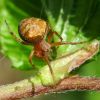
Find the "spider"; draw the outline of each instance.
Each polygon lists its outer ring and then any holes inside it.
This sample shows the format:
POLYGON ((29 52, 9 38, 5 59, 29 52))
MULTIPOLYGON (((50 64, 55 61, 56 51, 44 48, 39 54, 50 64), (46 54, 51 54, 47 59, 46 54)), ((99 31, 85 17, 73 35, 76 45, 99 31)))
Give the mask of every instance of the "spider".
POLYGON ((50 53, 52 49, 52 47, 57 46, 68 44, 71 44, 72 45, 84 43, 85 42, 62 42, 63 39, 62 38, 57 32, 53 31, 47 22, 41 19, 32 17, 31 18, 27 18, 22 20, 19 25, 18 28, 19 35, 21 38, 21 39, 16 37, 15 33, 11 31, 11 30, 7 22, 5 21, 8 28, 9 32, 17 42, 21 42, 20 43, 25 45, 29 45, 33 46, 33 48, 29 56, 29 61, 32 66, 35 67, 35 66, 32 61, 32 57, 35 56, 44 60, 45 60, 48 65, 50 72, 52 76, 53 81, 55 81, 55 78, 54 73, 50 64, 50 53), (60 40, 60 42, 51 43, 51 40, 54 34, 57 35, 60 40), (47 37, 47 41, 46 39, 47 37))

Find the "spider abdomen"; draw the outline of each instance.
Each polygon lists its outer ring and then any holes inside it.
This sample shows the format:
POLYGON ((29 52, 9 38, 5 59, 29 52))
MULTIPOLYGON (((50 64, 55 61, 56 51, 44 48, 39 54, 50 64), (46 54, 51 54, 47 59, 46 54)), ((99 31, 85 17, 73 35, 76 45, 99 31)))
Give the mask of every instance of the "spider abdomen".
POLYGON ((46 21, 36 18, 31 17, 33 18, 28 18, 21 21, 19 25, 19 34, 22 38, 23 40, 28 42, 33 43, 40 40, 44 38, 45 34, 47 34, 48 30, 47 32, 48 26, 46 22, 46 21))

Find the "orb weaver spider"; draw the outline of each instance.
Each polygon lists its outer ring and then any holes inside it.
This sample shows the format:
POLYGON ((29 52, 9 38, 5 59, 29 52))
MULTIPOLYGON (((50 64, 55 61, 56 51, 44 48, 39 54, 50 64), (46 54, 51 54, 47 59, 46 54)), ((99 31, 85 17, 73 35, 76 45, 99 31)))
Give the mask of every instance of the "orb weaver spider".
POLYGON ((50 64, 50 62, 49 55, 52 48, 52 47, 57 46, 69 44, 73 45, 78 44, 85 43, 83 42, 62 42, 63 39, 62 38, 57 32, 53 31, 46 21, 43 20, 38 18, 30 17, 32 18, 27 18, 21 21, 18 27, 18 31, 21 38, 22 39, 17 38, 14 32, 12 32, 7 22, 5 21, 8 28, 9 32, 17 42, 21 42, 19 43, 26 45, 30 45, 34 46, 34 47, 31 52, 29 57, 29 61, 32 66, 35 67, 32 61, 32 57, 35 56, 44 60, 45 60, 49 67, 50 72, 52 76, 53 81, 55 81, 55 78, 54 73, 50 64), (58 36, 60 40, 60 42, 51 43, 51 40, 54 34, 58 36), (49 34, 49 35, 46 34, 50 33, 49 34), (47 37, 47 42, 46 40, 47 37))

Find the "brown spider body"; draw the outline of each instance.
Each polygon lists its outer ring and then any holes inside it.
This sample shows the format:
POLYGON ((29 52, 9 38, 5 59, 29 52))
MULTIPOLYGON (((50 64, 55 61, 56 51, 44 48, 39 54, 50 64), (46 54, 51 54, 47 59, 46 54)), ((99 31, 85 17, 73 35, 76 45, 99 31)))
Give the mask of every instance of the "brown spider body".
POLYGON ((30 45, 34 46, 34 47, 30 54, 29 59, 30 62, 33 67, 35 65, 32 62, 32 57, 34 56, 44 59, 47 63, 49 67, 51 74, 53 78, 53 81, 55 81, 54 74, 51 66, 49 60, 51 50, 52 52, 52 47, 55 46, 63 45, 68 44, 72 44, 72 45, 76 44, 80 44, 85 42, 62 42, 62 38, 57 32, 53 31, 52 30, 46 21, 45 21, 41 19, 32 17, 33 18, 28 18, 21 21, 18 28, 19 34, 22 39, 22 40, 17 38, 15 34, 11 31, 8 24, 7 23, 6 21, 6 23, 7 25, 10 33, 14 38, 16 41, 21 43, 25 45, 30 45), (60 39, 61 41, 59 42, 51 43, 51 40, 53 36, 53 34, 57 35, 60 39), (47 38, 47 42, 46 40, 45 38, 47 38), (49 35, 46 34, 50 33, 49 34, 49 35))
POLYGON ((43 58, 45 55, 45 53, 50 51, 50 44, 45 41, 45 37, 47 34, 49 30, 48 23, 47 25, 46 21, 36 18, 32 17, 33 18, 28 18, 21 21, 19 25, 19 29, 17 30, 19 30, 19 34, 26 43, 27 40, 27 42, 32 44, 33 46, 34 44, 34 55, 40 58, 43 58))

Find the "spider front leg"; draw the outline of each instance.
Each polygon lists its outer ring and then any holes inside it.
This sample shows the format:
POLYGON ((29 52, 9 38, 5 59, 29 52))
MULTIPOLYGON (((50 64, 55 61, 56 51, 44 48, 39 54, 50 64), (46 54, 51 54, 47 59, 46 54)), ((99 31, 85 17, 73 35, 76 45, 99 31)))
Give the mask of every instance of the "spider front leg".
POLYGON ((51 43, 51 40, 54 34, 58 36, 61 42, 63 39, 57 32, 50 30, 50 33, 47 38, 48 39, 48 43, 51 43))
POLYGON ((36 66, 32 63, 32 59, 34 55, 34 50, 33 48, 29 56, 29 61, 33 68, 34 67, 36 66))
POLYGON ((16 41, 20 43, 25 45, 29 45, 30 44, 26 42, 21 40, 22 39, 17 38, 17 37, 14 32, 12 32, 6 20, 5 21, 5 22, 7 26, 9 32, 16 41))
POLYGON ((82 44, 87 42, 88 41, 84 41, 80 42, 59 42, 51 43, 51 47, 63 45, 69 44, 72 45, 82 44))
POLYGON ((47 54, 45 52, 45 56, 43 57, 48 66, 53 80, 53 84, 55 85, 56 83, 55 76, 50 63, 49 59, 47 54))

